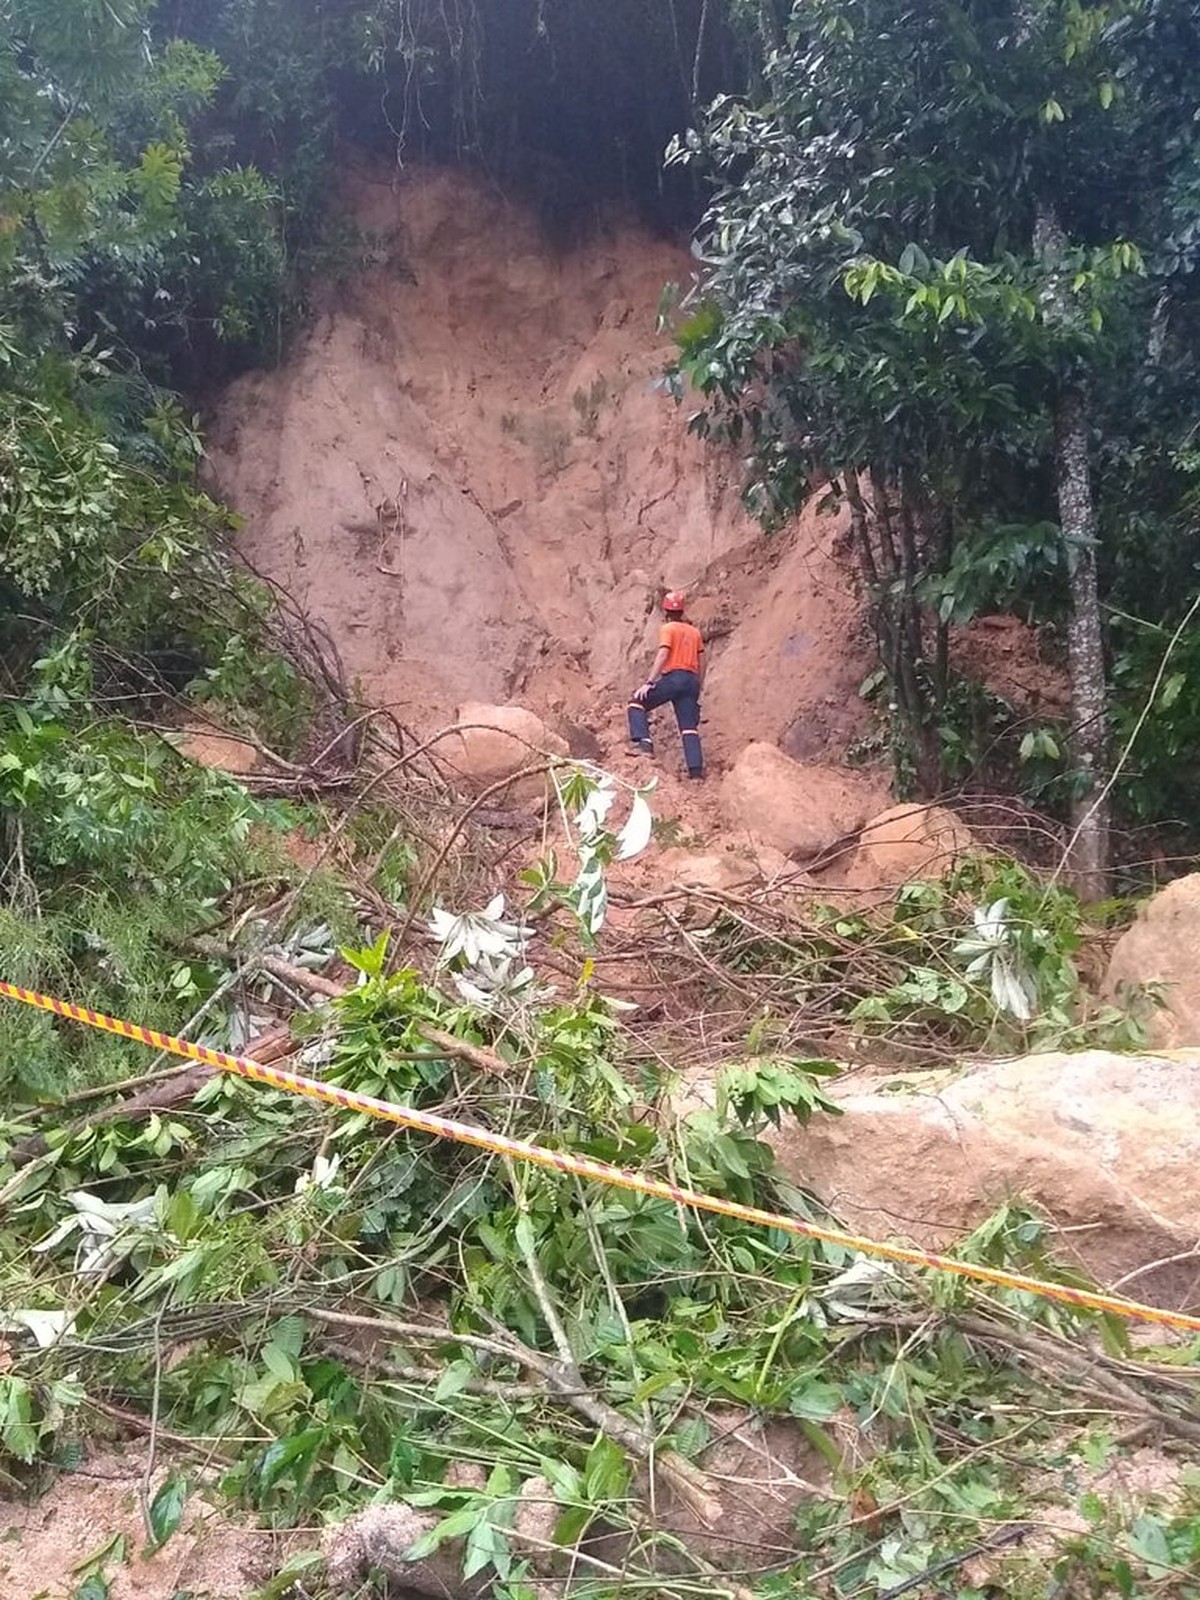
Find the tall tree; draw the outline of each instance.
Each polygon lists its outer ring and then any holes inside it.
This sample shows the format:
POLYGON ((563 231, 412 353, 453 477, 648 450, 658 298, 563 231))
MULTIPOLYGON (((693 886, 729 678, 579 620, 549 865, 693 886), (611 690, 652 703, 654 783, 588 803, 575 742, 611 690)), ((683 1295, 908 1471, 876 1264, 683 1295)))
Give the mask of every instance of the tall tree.
POLYGON ((246 334, 264 283, 278 282, 273 197, 258 173, 244 168, 194 168, 192 130, 210 103, 223 70, 215 56, 191 42, 155 37, 152 0, 13 0, 0 10, 0 654, 8 695, 47 690, 48 716, 89 695, 97 662, 140 656, 131 676, 144 688, 149 661, 180 657, 208 626, 220 563, 213 544, 226 519, 194 484, 200 442, 173 395, 160 386, 171 347, 221 323, 234 341, 246 334))
POLYGON ((1111 411, 1117 353, 1152 349, 1150 330, 1180 271, 1165 260, 1174 196, 1195 164, 1194 77, 1166 53, 1199 41, 1196 5, 1180 0, 948 0, 934 8, 895 0, 796 0, 786 35, 763 63, 768 91, 756 103, 718 101, 705 128, 677 144, 674 157, 707 163, 723 181, 700 230, 700 308, 680 330, 681 370, 707 400, 694 425, 749 439, 755 467, 749 498, 767 518, 785 515, 822 480, 849 502, 863 576, 916 777, 927 789, 937 783, 939 707, 947 691, 946 626, 990 599, 986 574, 1049 575, 1067 590, 1072 691, 1073 870, 1082 891, 1100 893, 1107 863, 1106 776, 1107 718, 1096 572, 1105 483, 1092 481, 1109 449, 1092 422, 1111 411))

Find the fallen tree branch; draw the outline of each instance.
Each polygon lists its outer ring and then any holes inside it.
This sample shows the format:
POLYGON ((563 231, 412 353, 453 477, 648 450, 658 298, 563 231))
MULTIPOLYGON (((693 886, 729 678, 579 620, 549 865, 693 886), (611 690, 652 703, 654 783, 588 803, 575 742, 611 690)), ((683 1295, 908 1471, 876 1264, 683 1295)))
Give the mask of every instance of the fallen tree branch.
MULTIPOLYGON (((1043 1369, 1076 1377, 1111 1405, 1115 1404, 1140 1421, 1138 1425, 1153 1425, 1195 1443, 1200 1443, 1200 1421, 1164 1410, 1128 1383, 1103 1367, 1100 1360, 1089 1352, 1081 1352, 1052 1336, 966 1313, 950 1312, 943 1320, 967 1336, 979 1339, 1010 1351, 1020 1351, 1043 1369)), ((890 1325, 901 1327, 928 1327, 928 1318, 893 1316, 885 1319, 890 1325)))
POLYGON ((1019 1541, 1035 1530, 1033 1523, 1018 1523, 998 1530, 959 1553, 943 1558, 897 1586, 880 1592, 879 1600, 894 1600, 929 1583, 935 1578, 955 1569, 978 1556, 1019 1541))
POLYGON ((107 1403, 89 1395, 81 1402, 90 1409, 127 1428, 144 1435, 154 1434, 159 1441, 209 1460, 217 1459, 232 1465, 235 1459, 217 1447, 217 1443, 200 1437, 169 1432, 159 1428, 147 1416, 107 1403))
MULTIPOLYGON (((209 1080, 214 1069, 203 1064, 191 1064, 146 1076, 142 1079, 125 1080, 126 1086, 142 1081, 150 1086, 130 1098, 83 1116, 54 1131, 63 1144, 109 1122, 142 1118, 177 1107, 192 1099, 209 1080)), ((263 1064, 279 1061, 292 1053, 294 1048, 289 1024, 280 1024, 246 1045, 246 1053, 263 1064)), ((38 1132, 15 1144, 8 1157, 18 1171, 50 1151, 47 1135, 38 1132)), ((107 1089, 99 1087, 89 1093, 89 1098, 120 1089, 119 1084, 107 1089)))
MULTIPOLYGON (((488 1073, 508 1072, 511 1065, 495 1052, 460 1039, 454 1035, 429 1023, 417 1022, 414 1027, 420 1035, 444 1054, 458 1058, 488 1073)), ((349 987, 304 968, 274 958, 262 957, 259 962, 264 971, 327 999, 340 999, 350 992, 349 987)), ((437 1059, 437 1052, 430 1052, 429 1059, 437 1059)))
POLYGON ((430 1024, 422 1022, 416 1025, 416 1030, 422 1037, 448 1055, 454 1056, 488 1073, 500 1073, 512 1071, 512 1065, 492 1050, 474 1045, 430 1024))
MULTIPOLYGON (((369 1374, 426 1391, 434 1389, 444 1375, 442 1369, 400 1363, 367 1355, 335 1340, 322 1341, 322 1348, 335 1359, 360 1369, 369 1374)), ((540 1383, 471 1378, 464 1383, 460 1392, 512 1401, 544 1400, 546 1396, 545 1384, 540 1383)))
POLYGON ((565 757, 545 761, 496 781, 489 785, 473 800, 456 820, 433 862, 425 873, 417 890, 410 895, 408 912, 397 936, 397 948, 402 947, 408 936, 430 889, 434 883, 451 850, 475 812, 486 807, 489 800, 511 788, 515 781, 550 774, 565 762, 565 757))
POLYGON ((536 1374, 557 1397, 630 1454, 656 1468, 702 1522, 712 1528, 723 1514, 723 1506, 706 1474, 673 1452, 657 1452, 655 1438, 591 1391, 577 1387, 583 1381, 577 1371, 564 1371, 558 1362, 526 1346, 490 1317, 485 1317, 494 1332, 492 1337, 457 1332, 447 1327, 306 1307, 298 1308, 298 1314, 327 1326, 359 1329, 392 1339, 454 1344, 500 1356, 536 1374))

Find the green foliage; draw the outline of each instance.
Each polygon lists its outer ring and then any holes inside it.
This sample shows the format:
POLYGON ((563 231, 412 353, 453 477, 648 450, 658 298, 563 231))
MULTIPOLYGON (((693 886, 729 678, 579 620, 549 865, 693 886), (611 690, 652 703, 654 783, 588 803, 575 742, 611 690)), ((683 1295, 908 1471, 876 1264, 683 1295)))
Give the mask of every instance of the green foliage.
POLYGON ((1002 524, 979 527, 966 542, 957 544, 944 571, 932 572, 925 578, 922 594, 942 621, 961 625, 988 611, 1002 611, 1045 619, 1054 616, 1053 591, 1060 591, 1059 610, 1065 610, 1064 575, 1067 560, 1058 526, 1048 521, 1027 526, 1002 524))
POLYGON ((158 1550, 178 1531, 186 1505, 188 1493, 187 1481, 180 1474, 172 1472, 168 1474, 150 1502, 148 1510, 152 1549, 158 1550))
POLYGON ((762 84, 747 99, 718 98, 703 126, 676 141, 668 158, 713 172, 721 184, 698 233, 702 275, 677 329, 676 394, 699 393, 692 429, 729 438, 749 461, 746 501, 772 527, 826 483, 829 502, 849 508, 854 547, 873 617, 891 702, 907 730, 894 744, 917 787, 934 790, 955 774, 956 749, 940 738, 950 686, 947 627, 986 610, 1005 608, 1057 625, 1081 553, 1062 540, 1056 499, 1054 414, 1063 386, 1085 382, 1099 438, 1093 464, 1108 590, 1141 616, 1164 562, 1191 593, 1196 573, 1179 565, 1178 529, 1194 494, 1193 407, 1198 355, 1195 311, 1194 66, 1167 72, 1195 25, 1185 0, 1085 8, 1066 0, 1034 8, 960 0, 946 13, 912 5, 881 10, 861 0, 794 0, 785 26, 761 29, 762 84), (1049 252, 1043 235, 1052 215, 1064 239, 1049 252))
POLYGON ((212 54, 182 40, 155 40, 149 30, 156 8, 143 0, 101 5, 75 0, 59 5, 21 0, 0 21, 0 282, 8 319, 0 330, 0 645, 12 692, 64 714, 86 715, 109 692, 126 702, 183 685, 241 632, 251 648, 259 632, 250 587, 227 577, 220 551, 228 517, 195 486, 201 439, 172 395, 145 379, 144 366, 160 366, 173 336, 190 339, 193 322, 244 343, 276 330, 282 257, 270 188, 246 168, 195 171, 190 126, 208 114, 223 68, 212 54))
POLYGON ((1200 636, 1194 628, 1186 628, 1172 646, 1169 628, 1118 615, 1113 622, 1118 645, 1114 660, 1114 722, 1118 747, 1130 753, 1120 780, 1124 804, 1131 817, 1140 823, 1183 823, 1190 830, 1195 827, 1194 798, 1199 774, 1196 763, 1200 742, 1200 636))
POLYGON ((278 825, 285 812, 258 805, 243 789, 217 773, 185 766, 169 745, 157 738, 140 738, 108 723, 84 732, 54 721, 36 721, 18 706, 12 724, 0 727, 0 800, 22 827, 27 867, 51 881, 54 870, 74 866, 88 871, 96 885, 127 886, 131 891, 173 889, 190 902, 208 899, 237 879, 254 823, 278 825))
POLYGON ((906 1059, 936 1061, 968 1051, 1010 1053, 1030 1049, 1079 1048, 1089 1044, 1121 1049, 1144 1046, 1140 996, 1128 996, 1131 1009, 1098 1003, 1080 979, 1076 956, 1100 931, 1071 892, 1049 885, 1017 861, 992 856, 966 859, 939 881, 907 883, 891 905, 869 912, 817 906, 807 917, 784 923, 776 936, 730 909, 716 916, 706 933, 706 956, 733 976, 748 975, 787 1012, 799 1038, 823 1041, 831 1053, 848 1048, 847 1035, 870 1038, 873 1049, 904 1050, 906 1059))
POLYGON ((11 579, 30 595, 42 596, 59 585, 74 567, 103 548, 120 503, 122 476, 115 446, 96 432, 38 402, 13 395, 0 395, 0 445, 3 479, 0 502, 0 525, 4 531, 5 567, 11 579))
POLYGON ((817 1080, 838 1073, 838 1065, 829 1061, 810 1061, 798 1062, 752 1059, 723 1070, 718 1080, 718 1114, 730 1108, 743 1126, 753 1129, 768 1122, 778 1128, 785 1112, 803 1124, 817 1111, 835 1115, 841 1115, 840 1107, 823 1093, 817 1080))
MULTIPOLYGON (((804 1541, 856 1583, 909 1577, 958 1550, 962 1516, 1017 1516, 1024 1476, 1075 1427, 1003 1343, 971 1345, 954 1323, 977 1303, 962 1281, 923 1283, 853 1259, 841 1248, 706 1215, 397 1129, 219 1075, 187 1110, 69 1130, 49 1119, 50 1151, 18 1178, 11 1150, 29 1130, 35 1090, 18 1075, 0 1129, 0 1185, 21 1204, 0 1234, 0 1300, 68 1324, 36 1354, 24 1350, 6 1401, 8 1456, 35 1459, 61 1449, 82 1395, 106 1395, 127 1409, 156 1406, 162 1428, 221 1440, 229 1458, 222 1489, 277 1525, 296 1525, 382 1496, 439 1513, 419 1548, 453 1547, 466 1572, 523 1583, 530 1555, 517 1533, 516 1503, 533 1477, 549 1481, 561 1539, 571 1544, 594 1522, 618 1532, 632 1527, 637 1432, 700 1464, 732 1404, 800 1429, 835 1475, 836 1493, 802 1507, 804 1541), (583 1385, 628 1422, 625 1436, 525 1376, 530 1360, 560 1361, 565 1341, 583 1385), (321 1317, 332 1305, 378 1322, 362 1350, 321 1317), (450 1486, 449 1463, 481 1460, 483 1487, 450 1486), (870 1445, 862 1468, 844 1460, 837 1440, 859 1428, 870 1445), (879 1507, 883 1538, 852 1510, 863 1494, 879 1507), (87 1232, 97 1207, 117 1231, 87 1232), (158 1344, 182 1351, 162 1366, 152 1358, 158 1344)), ((346 943, 340 955, 359 980, 307 1025, 306 1067, 337 1083, 531 1138, 549 1147, 676 1178, 751 1205, 807 1212, 807 1201, 779 1181, 761 1130, 838 1110, 822 1089, 835 1064, 770 1048, 778 1023, 767 1014, 753 1028, 747 1054, 719 1074, 715 1110, 678 1117, 612 1006, 592 989, 590 960, 573 995, 536 993, 514 1011, 450 998, 458 956, 428 979, 394 961, 387 932, 346 943), (502 1074, 428 1043, 431 1026, 510 1064, 502 1074)), ((922 1023, 1007 1046, 999 1009, 956 956, 970 904, 1008 902, 994 921, 1045 1009, 1075 1005, 1079 907, 1009 864, 969 863, 945 887, 914 886, 888 922, 831 913, 826 949, 801 956, 874 979, 870 939, 882 939, 897 975, 893 1029, 920 1010, 922 1023)), ((962 1244, 963 1258, 1060 1277, 1039 1218, 1012 1203, 962 1244)), ((990 1303, 1050 1337, 1079 1337, 1075 1312, 1001 1291, 990 1303)), ((152 1541, 167 1540, 184 1513, 184 1481, 164 1481, 149 1504, 152 1541)), ((180 981, 226 1006, 214 977, 192 962, 180 981)), ((573 816, 606 792, 593 781, 570 790, 573 816)), ((742 949, 744 968, 781 959, 782 949, 742 949)), ((1162 1561, 1162 1547, 1145 1527, 1136 1560, 1162 1561)), ((467 935, 463 916, 439 924, 442 946, 467 935)), ((480 936, 501 926, 491 907, 471 924, 480 936)), ((610 856, 618 840, 601 826, 589 835, 610 856)), ((706 939, 711 962, 725 959, 719 930, 706 939)), ((813 1564, 801 1556, 788 1581, 806 1583, 813 1564)), ((664 1597, 691 1592, 660 1573, 664 1597)), ((1184 1529, 1162 1518, 1168 1550, 1184 1529)))

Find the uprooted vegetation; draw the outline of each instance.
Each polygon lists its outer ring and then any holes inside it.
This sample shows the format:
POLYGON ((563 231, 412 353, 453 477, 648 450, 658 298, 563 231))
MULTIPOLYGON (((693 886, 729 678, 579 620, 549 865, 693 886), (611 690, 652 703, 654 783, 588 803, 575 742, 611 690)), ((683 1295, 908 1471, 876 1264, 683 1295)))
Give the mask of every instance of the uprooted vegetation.
MULTIPOLYGON (((103 1034, 6 1005, 0 1183, 4 1332, 0 1432, 9 1484, 46 1488, 106 1434, 147 1441, 142 1503, 148 1545, 165 1545, 194 1501, 212 1496, 292 1535, 287 1561, 263 1594, 431 1593, 894 1594, 1187 1593, 1200 1547, 1193 1343, 1142 1344, 1126 1325, 1013 1293, 870 1263, 838 1246, 701 1215, 189 1066, 171 1067, 103 1034), (1128 1460, 1148 1443, 1163 1454, 1154 1492, 1121 1489, 1128 1460)), ((170 785, 147 781, 144 859, 173 862, 194 828, 189 796, 236 812, 199 877, 168 867, 80 906, 68 876, 11 906, 2 925, 6 969, 16 980, 157 1026, 189 1016, 187 1032, 352 1089, 785 1212, 821 1219, 816 1201, 780 1178, 764 1136, 779 1119, 835 1115, 825 1085, 853 1037, 933 1058, 1134 1025, 1087 1002, 1070 959, 1086 929, 1073 897, 1048 892, 1015 863, 975 861, 871 914, 822 909, 783 891, 672 891, 631 906, 605 863, 648 842, 644 803, 590 769, 560 760, 552 782, 560 855, 521 859, 508 835, 481 825, 490 796, 456 799, 431 747, 368 715, 357 768, 276 760, 248 790, 169 756, 170 785), (717 1082, 715 1110, 680 1111, 682 1069, 717 1082), (659 999, 629 1009, 607 977, 634 966, 659 999), (973 907, 1007 905, 982 926, 973 907)), ((961 1244, 961 1257, 1063 1277, 1039 1218, 1013 1203, 961 1244)))

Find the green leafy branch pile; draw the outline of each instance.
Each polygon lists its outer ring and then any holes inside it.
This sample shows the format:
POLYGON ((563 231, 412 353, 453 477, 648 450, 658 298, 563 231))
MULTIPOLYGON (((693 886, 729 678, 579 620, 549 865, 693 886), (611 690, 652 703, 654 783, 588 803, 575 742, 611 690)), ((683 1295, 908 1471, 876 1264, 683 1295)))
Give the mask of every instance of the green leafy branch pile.
MULTIPOLYGON (((1052 1573, 1129 1592, 1182 1593, 1200 1525, 1185 1482, 1168 1501, 1126 1513, 1084 1486, 1080 1535, 1029 1550, 1020 1529, 1075 1476, 1082 1486, 1118 1456, 1130 1418, 1191 1451, 1200 1435, 1185 1369, 1197 1350, 1135 1351, 1123 1330, 1044 1303, 901 1275, 817 1245, 529 1169, 228 1078, 211 1078, 184 1103, 71 1131, 71 1115, 18 1084, 0 1127, 0 1301, 5 1308, 0 1437, 13 1481, 35 1468, 44 1484, 76 1456, 79 1438, 115 1425, 170 1442, 171 1462, 149 1503, 151 1544, 170 1536, 188 1494, 218 1493, 282 1528, 319 1519, 352 1528, 364 1507, 419 1516, 406 1555, 450 1563, 516 1600, 534 1595, 555 1549, 576 1551, 581 1593, 778 1593, 879 1594, 986 1555, 1036 1585, 1052 1573), (736 1534, 720 1466, 731 1437, 768 1424, 795 1440, 804 1483, 769 1524, 736 1534), (526 1495, 541 1495, 552 1511, 538 1545, 522 1515, 526 1495), (39 1133, 43 1154, 15 1164, 24 1141, 39 1133)), ((770 1207, 809 1210, 810 1201, 780 1183, 760 1134, 781 1117, 831 1114, 820 1084, 829 1064, 753 1045, 720 1074, 717 1109, 679 1119, 663 1074, 583 968, 574 993, 513 979, 476 994, 481 966, 529 945, 524 914, 497 904, 467 915, 436 911, 428 926, 440 958, 425 974, 392 958, 387 934, 334 956, 328 932, 297 921, 274 928, 275 967, 302 998, 346 988, 291 1019, 300 1068, 342 1084, 770 1207)), ((1008 1207, 961 1247, 967 1257, 1054 1273, 1038 1219, 1008 1207)), ((594 852, 611 859, 618 847, 582 782, 571 780, 594 852)), ((274 1592, 320 1593, 316 1551, 289 1565, 274 1592)), ((257 981, 213 993, 227 1033, 257 981)), ((573 912, 602 957, 591 878, 573 912)))
POLYGON ((702 1060, 689 1025, 704 1015, 706 1038, 727 1049, 738 1039, 785 1052, 936 1064, 970 1052, 1006 1054, 1035 1049, 1142 1046, 1158 998, 1150 989, 1123 997, 1122 1005, 1097 1000, 1080 974, 1080 962, 1105 939, 1105 923, 1121 912, 1116 903, 1086 912, 1075 895, 1045 882, 1033 869, 999 855, 965 858, 940 881, 912 881, 884 904, 865 908, 820 904, 812 890, 750 884, 744 891, 680 890, 656 896, 641 911, 636 932, 616 934, 598 964, 601 973, 626 973, 634 950, 641 952, 633 995, 649 1009, 661 1009, 678 1064, 702 1060))

